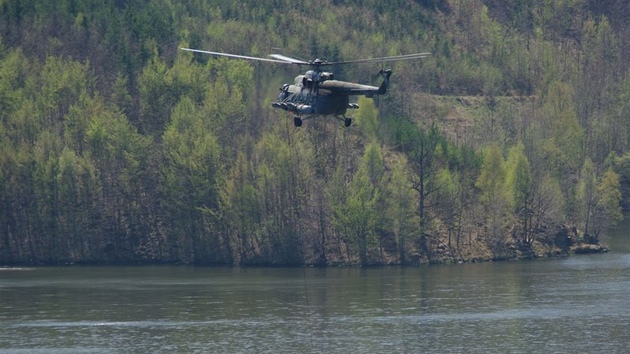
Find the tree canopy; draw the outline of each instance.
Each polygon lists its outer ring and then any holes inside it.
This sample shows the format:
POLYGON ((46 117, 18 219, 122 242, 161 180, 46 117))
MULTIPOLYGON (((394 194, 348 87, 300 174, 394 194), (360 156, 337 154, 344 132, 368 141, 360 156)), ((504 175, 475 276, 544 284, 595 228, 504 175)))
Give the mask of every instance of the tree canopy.
MULTIPOLYGON (((621 218, 630 193, 630 41, 630 7, 622 0, 504 1, 492 0, 370 1, 328 0, 315 2, 194 0, 90 1, 0 0, 0 264, 175 263, 239 265, 318 264, 404 264, 512 257, 525 248, 567 251, 557 237, 574 228, 577 240, 595 242, 621 218), (376 100, 360 97, 354 125, 346 129, 332 118, 309 120, 298 130, 282 112, 269 107, 282 83, 291 81, 296 71, 278 65, 204 56, 178 50, 182 46, 261 57, 275 51, 307 59, 349 60, 429 51, 432 55, 426 59, 391 63, 394 73, 388 94, 376 100)), ((336 79, 373 84, 381 63, 334 68, 336 79)))

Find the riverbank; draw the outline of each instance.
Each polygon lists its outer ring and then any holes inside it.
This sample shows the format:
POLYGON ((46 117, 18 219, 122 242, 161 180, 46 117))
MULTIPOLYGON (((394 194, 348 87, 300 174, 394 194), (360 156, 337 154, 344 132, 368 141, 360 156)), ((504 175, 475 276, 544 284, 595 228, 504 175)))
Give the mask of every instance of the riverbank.
MULTIPOLYGON (((449 239, 445 233, 438 235, 424 234, 424 245, 415 245, 416 252, 409 253, 402 261, 396 254, 395 250, 387 249, 387 245, 383 245, 384 252, 368 252, 366 266, 419 266, 431 264, 452 264, 526 260, 586 254, 605 253, 611 249, 593 237, 585 237, 574 226, 562 225, 554 229, 550 228, 533 236, 531 242, 524 242, 522 237, 515 237, 512 232, 506 232, 506 238, 493 240, 486 235, 484 227, 480 227, 467 237, 449 239)), ((144 253, 132 254, 123 254, 108 252, 86 259, 59 259, 43 257, 39 260, 25 259, 13 261, 9 258, 3 258, 0 251, 0 267, 67 266, 125 266, 182 265, 228 267, 327 267, 356 267, 361 266, 360 258, 350 256, 348 248, 352 246, 344 242, 340 251, 330 253, 342 256, 330 257, 325 260, 290 263, 247 262, 210 262, 201 258, 185 260, 179 259, 152 257, 144 253)), ((317 257, 307 257, 312 260, 317 257)))
MULTIPOLYGON (((482 243, 476 244, 465 248, 458 252, 449 248, 444 245, 436 247, 434 253, 430 255, 411 254, 409 262, 405 263, 390 261, 378 261, 370 262, 369 267, 388 266, 409 266, 416 267, 426 265, 451 264, 460 264, 527 260, 590 254, 606 253, 610 251, 609 246, 599 243, 590 243, 582 242, 558 244, 552 244, 535 241, 530 244, 507 243, 494 250, 482 243)), ((330 267, 334 268, 345 267, 353 268, 360 265, 355 262, 334 262, 326 264, 317 263, 297 264, 214 264, 199 262, 178 262, 138 260, 116 261, 98 260, 78 262, 68 261, 29 262, 25 261, 19 262, 3 262, 0 258, 0 269, 12 268, 52 266, 190 266, 229 267, 298 267, 302 266, 324 268, 330 267)))

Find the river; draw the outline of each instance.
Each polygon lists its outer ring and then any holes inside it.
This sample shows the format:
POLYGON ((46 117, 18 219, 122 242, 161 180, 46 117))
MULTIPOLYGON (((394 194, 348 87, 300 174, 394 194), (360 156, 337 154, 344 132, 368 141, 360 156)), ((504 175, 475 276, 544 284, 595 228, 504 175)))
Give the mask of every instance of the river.
POLYGON ((609 254, 576 256, 544 260, 417 267, 301 269, 288 268, 118 267, 0 268, 0 353, 393 353, 630 353, 630 222, 625 222, 609 240, 612 250, 609 254))

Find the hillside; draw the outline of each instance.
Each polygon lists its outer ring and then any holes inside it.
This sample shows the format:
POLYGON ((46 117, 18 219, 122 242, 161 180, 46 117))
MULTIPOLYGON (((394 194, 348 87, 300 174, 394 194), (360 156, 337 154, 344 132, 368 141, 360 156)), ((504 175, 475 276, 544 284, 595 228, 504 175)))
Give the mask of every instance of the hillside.
MULTIPOLYGON (((410 0, 382 1, 325 0, 314 3, 285 1, 182 1, 162 0, 89 2, 74 0, 0 0, 0 264, 134 264, 179 263, 235 265, 338 265, 406 264, 533 257, 567 252, 581 243, 595 243, 622 218, 622 207, 630 198, 630 8, 623 0, 501 1, 410 0), (269 106, 280 86, 301 72, 277 65, 203 56, 181 51, 180 46, 258 56, 277 51, 296 57, 347 60, 430 51, 430 58, 394 63, 390 92, 376 101, 360 97, 352 126, 347 129, 333 119, 316 119, 295 129, 290 116, 269 106)), ((333 68, 338 79, 377 85, 378 64, 333 68)))

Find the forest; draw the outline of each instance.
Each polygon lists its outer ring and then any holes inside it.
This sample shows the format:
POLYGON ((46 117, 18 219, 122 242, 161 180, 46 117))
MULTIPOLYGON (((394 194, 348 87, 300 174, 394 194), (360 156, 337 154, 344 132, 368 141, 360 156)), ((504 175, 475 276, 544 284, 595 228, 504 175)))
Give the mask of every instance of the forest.
MULTIPOLYGON (((353 0, 292 1, 282 0, 105 0, 0 0, 0 265, 127 264, 264 265, 402 265, 541 257, 567 253, 581 244, 598 244, 630 204, 630 4, 624 0, 353 0), (301 73, 293 67, 200 55, 179 50, 185 47, 264 57, 273 52, 306 59, 350 60, 431 51, 429 58, 394 63, 390 91, 379 99, 357 98, 360 108, 352 112, 353 126, 346 128, 333 118, 321 117, 296 128, 290 115, 270 107, 281 85, 301 73)), ((337 79, 378 85, 379 64, 333 67, 337 79)))

